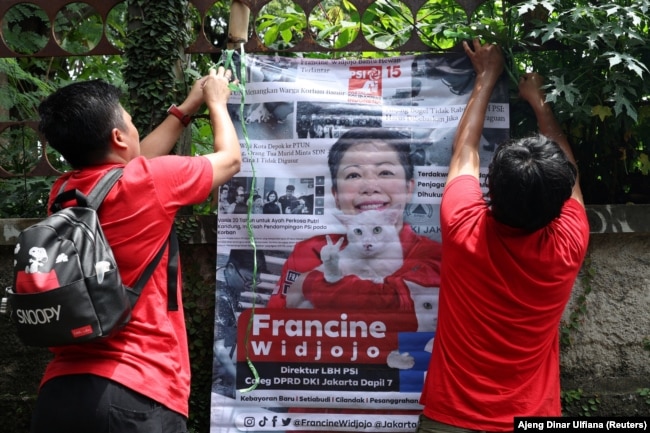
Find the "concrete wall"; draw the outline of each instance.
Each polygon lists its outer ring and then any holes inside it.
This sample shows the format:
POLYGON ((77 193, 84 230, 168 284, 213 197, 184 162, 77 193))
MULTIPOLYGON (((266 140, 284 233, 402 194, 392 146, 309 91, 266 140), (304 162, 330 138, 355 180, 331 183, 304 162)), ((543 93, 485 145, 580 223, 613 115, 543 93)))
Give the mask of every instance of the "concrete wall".
MULTIPOLYGON (((561 355, 562 377, 562 388, 566 391, 583 390, 582 402, 573 406, 579 407, 591 398, 598 398, 596 415, 650 416, 650 397, 640 396, 639 389, 650 388, 650 206, 622 205, 618 206, 595 206, 588 209, 592 232, 588 254, 575 287, 571 301, 563 318, 570 324, 572 312, 577 318, 574 329, 569 332, 570 345, 564 347, 561 355), (575 314, 576 308, 582 308, 583 313, 575 314)), ((572 414, 582 414, 582 409, 578 409, 572 414)))
MULTIPOLYGON (((563 345, 561 358, 565 411, 566 415, 637 416, 650 416, 650 397, 643 397, 639 390, 650 387, 650 205, 621 206, 589 206, 588 211, 592 233, 587 259, 574 288, 574 293, 565 313, 563 330, 567 344, 563 345)), ((40 377, 49 356, 47 350, 23 347, 15 337, 8 317, 0 317, 0 411, 11 416, 0 416, 0 431, 16 432, 15 426, 24 424, 29 415, 40 377)), ((11 267, 13 243, 20 230, 34 221, 28 220, 0 220, 0 287, 10 286, 12 277, 11 267)), ((204 254, 193 253, 194 249, 216 244, 214 229, 216 222, 214 217, 203 217, 191 242, 181 247, 184 260, 206 260, 204 254)), ((215 269, 214 263, 206 263, 204 269, 215 269)))

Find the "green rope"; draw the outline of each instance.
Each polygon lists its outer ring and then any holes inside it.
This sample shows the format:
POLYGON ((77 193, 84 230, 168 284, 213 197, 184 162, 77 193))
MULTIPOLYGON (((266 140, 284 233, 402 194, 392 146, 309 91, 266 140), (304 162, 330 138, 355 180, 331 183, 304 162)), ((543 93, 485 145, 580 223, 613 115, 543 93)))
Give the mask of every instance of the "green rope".
POLYGON ((246 72, 244 59, 245 53, 241 43, 240 56, 240 66, 239 74, 233 64, 233 59, 234 50, 225 50, 222 59, 219 63, 223 62, 224 68, 231 69, 234 77, 239 82, 236 84, 232 83, 228 84, 231 91, 239 91, 241 95, 240 110, 240 120, 245 143, 246 150, 251 164, 252 178, 251 186, 247 203, 247 217, 246 226, 250 244, 253 250, 253 270, 252 289, 253 295, 251 313, 247 328, 245 342, 246 360, 248 365, 254 376, 254 382, 249 388, 241 389, 238 391, 244 393, 255 390, 260 382, 259 374, 250 358, 249 351, 249 339, 252 331, 253 319, 255 312, 255 303, 257 295, 257 249, 251 222, 251 217, 253 200, 256 183, 256 172, 252 155, 250 142, 246 126, 244 111, 245 105, 245 100, 246 72))

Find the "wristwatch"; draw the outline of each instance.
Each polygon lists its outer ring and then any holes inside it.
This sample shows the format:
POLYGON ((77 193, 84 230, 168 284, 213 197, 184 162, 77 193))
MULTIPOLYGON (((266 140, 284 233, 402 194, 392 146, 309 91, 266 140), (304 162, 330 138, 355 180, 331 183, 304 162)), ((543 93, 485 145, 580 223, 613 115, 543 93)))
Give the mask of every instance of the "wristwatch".
POLYGON ((184 127, 187 127, 190 123, 192 121, 192 117, 184 113, 174 104, 173 104, 168 108, 167 113, 174 116, 175 117, 182 123, 184 127))

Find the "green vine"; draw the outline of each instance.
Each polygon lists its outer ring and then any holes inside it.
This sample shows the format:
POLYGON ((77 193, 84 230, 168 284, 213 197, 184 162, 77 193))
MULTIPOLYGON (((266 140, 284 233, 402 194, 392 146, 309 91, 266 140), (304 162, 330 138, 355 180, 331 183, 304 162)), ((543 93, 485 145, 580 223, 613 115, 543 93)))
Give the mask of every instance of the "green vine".
POLYGON ((191 433, 209 431, 210 419, 210 395, 212 383, 214 328, 215 300, 214 291, 214 275, 209 267, 216 262, 216 252, 214 246, 189 246, 181 244, 181 255, 183 259, 183 301, 188 340, 188 345, 192 378, 190 400, 190 415, 188 421, 188 428, 191 433), (189 260, 194 254, 213 255, 212 260, 189 260))
POLYGON ((189 4, 187 0, 161 0, 154 2, 146 0, 128 0, 129 16, 128 35, 125 53, 127 60, 124 70, 124 76, 129 92, 130 111, 136 126, 142 135, 146 135, 150 131, 166 117, 166 108, 172 103, 177 102, 185 97, 189 89, 184 80, 183 71, 184 56, 183 49, 190 42, 190 34, 187 24, 189 20, 189 4))
POLYGON ((582 293, 576 297, 576 303, 572 309, 568 319, 561 324, 560 329, 560 344, 562 348, 566 348, 570 346, 572 342, 572 334, 578 331, 587 312, 587 296, 592 292, 592 285, 595 275, 595 270, 593 269, 590 255, 588 254, 585 258, 582 268, 580 280, 582 289, 582 293))
POLYGON ((589 398, 585 397, 583 390, 579 388, 574 390, 565 390, 561 391, 561 396, 563 411, 565 415, 583 416, 587 417, 592 416, 597 412, 601 402, 599 397, 597 394, 589 398))
POLYGON ((179 243, 184 244, 190 243, 191 240, 199 227, 198 217, 194 215, 184 216, 178 215, 175 220, 175 226, 179 243))

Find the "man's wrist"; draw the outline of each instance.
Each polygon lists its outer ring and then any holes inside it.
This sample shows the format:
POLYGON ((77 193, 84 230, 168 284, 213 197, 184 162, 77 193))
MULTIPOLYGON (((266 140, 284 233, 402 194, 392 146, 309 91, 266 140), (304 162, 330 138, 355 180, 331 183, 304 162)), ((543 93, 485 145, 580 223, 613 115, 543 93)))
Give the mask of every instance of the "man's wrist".
POLYGON ((192 121, 192 117, 184 112, 174 104, 172 104, 167 111, 168 114, 173 116, 177 118, 182 124, 186 128, 190 123, 192 121))

